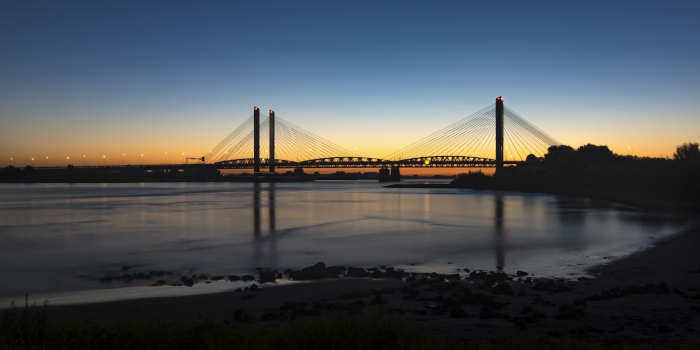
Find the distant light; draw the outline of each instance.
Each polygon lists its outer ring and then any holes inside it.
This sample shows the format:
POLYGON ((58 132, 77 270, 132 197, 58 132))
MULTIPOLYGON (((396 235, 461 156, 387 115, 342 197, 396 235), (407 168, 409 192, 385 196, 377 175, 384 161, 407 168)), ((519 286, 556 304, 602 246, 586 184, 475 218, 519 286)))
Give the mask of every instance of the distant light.
POLYGON ((10 157, 9 160, 12 161, 14 160, 14 157, 10 157))
POLYGON ((140 157, 143 158, 144 156, 143 152, 142 154, 141 152, 140 157))
POLYGON ((123 153, 120 155, 125 156, 126 156, 126 153, 123 153))
POLYGON ((82 158, 86 158, 86 155, 84 154, 82 154, 82 158))
POLYGON ((49 158, 49 156, 46 156, 45 159, 48 160, 49 158))
POLYGON ((103 154, 102 157, 102 159, 106 159, 106 155, 103 154))
POLYGON ((66 156, 66 160, 70 160, 70 156, 66 156))
POLYGON ((31 161, 34 161, 36 159, 33 157, 31 157, 31 161))
POLYGON ((184 156, 185 156, 185 152, 182 152, 181 155, 184 156))

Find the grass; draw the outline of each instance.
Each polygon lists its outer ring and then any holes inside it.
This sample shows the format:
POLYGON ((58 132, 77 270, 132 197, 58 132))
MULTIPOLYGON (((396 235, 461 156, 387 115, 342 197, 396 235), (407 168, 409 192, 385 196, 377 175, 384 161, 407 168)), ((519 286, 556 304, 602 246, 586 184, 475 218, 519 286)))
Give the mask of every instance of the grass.
MULTIPOLYGON (((385 313, 379 313, 369 316, 342 314, 319 316, 276 323, 254 321, 245 323, 201 322, 126 322, 103 325, 92 323, 64 323, 50 322, 47 307, 32 307, 25 304, 25 308, 15 308, 5 311, 0 324, 0 349, 226 349, 325 349, 337 350, 354 349, 479 349, 487 350, 520 349, 542 350, 567 348, 568 350, 609 349, 654 349, 652 345, 609 345, 583 340, 560 340, 536 338, 524 336, 485 342, 466 342, 444 337, 427 334, 417 330, 395 316, 385 313)), ((681 347, 677 349, 698 349, 698 346, 681 347)))

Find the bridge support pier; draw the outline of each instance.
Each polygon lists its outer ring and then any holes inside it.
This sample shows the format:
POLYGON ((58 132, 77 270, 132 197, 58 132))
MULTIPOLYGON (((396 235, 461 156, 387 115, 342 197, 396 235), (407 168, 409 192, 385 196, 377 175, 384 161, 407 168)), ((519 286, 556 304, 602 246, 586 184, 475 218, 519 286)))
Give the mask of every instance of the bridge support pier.
POLYGON ((260 158, 260 110, 256 105, 254 108, 254 120, 253 118, 254 126, 254 148, 253 152, 254 164, 254 174, 260 173, 260 163, 261 165, 260 158))
POLYGON ((390 170, 390 175, 391 181, 400 182, 400 170, 399 166, 392 166, 390 170))
POLYGON ((400 173, 399 166, 393 165, 390 168, 386 166, 382 166, 379 170, 379 182, 400 182, 400 173))
POLYGON ((268 160, 270 173, 275 174, 275 113, 273 110, 269 110, 269 158, 268 160))
POLYGON ((496 170, 495 174, 498 175, 503 167, 504 125, 504 107, 503 100, 500 95, 496 100, 495 110, 496 128, 496 170))

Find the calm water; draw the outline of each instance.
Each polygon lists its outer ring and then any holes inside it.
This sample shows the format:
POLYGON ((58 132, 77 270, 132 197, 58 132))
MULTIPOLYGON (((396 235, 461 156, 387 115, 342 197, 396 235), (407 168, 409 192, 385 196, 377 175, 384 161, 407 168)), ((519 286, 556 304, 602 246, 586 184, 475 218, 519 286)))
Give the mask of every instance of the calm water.
MULTIPOLYGON (((579 276, 588 267, 648 246, 654 240, 677 231, 678 225, 627 210, 612 203, 544 195, 448 189, 387 189, 375 182, 345 181, 284 184, 212 183, 112 184, 0 184, 0 300, 27 294, 35 295, 151 284, 152 280, 106 284, 99 281, 103 276, 119 274, 125 265, 130 267, 129 272, 172 271, 174 280, 182 274, 203 273, 210 275, 251 273, 258 267, 297 268, 317 262, 358 266, 400 265, 413 270, 448 272, 461 268, 523 270, 546 276, 579 276)), ((172 287, 188 294, 187 287, 172 287)))

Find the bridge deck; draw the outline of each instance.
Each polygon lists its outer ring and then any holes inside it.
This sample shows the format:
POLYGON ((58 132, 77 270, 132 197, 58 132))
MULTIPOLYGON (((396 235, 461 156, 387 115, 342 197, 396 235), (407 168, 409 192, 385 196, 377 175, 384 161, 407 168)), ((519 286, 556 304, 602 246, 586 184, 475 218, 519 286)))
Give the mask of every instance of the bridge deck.
MULTIPOLYGON (((277 168, 295 168, 299 167, 306 168, 376 168, 396 166, 410 168, 450 168, 473 167, 495 167, 496 163, 495 159, 467 156, 427 156, 397 160, 389 160, 367 157, 339 157, 323 158, 300 161, 293 161, 277 159, 273 165, 277 168)), ((220 169, 252 169, 254 166, 254 158, 244 158, 217 162, 213 165, 220 169)), ((270 164, 269 159, 260 158, 260 168, 269 167, 270 164)), ((504 161, 504 164, 513 165, 523 163, 519 161, 504 161)))

